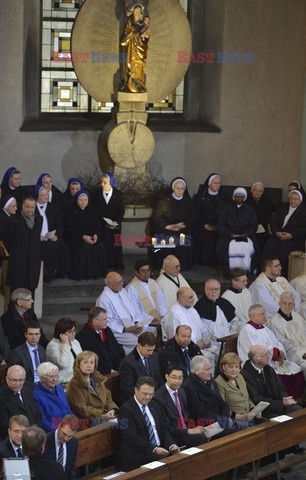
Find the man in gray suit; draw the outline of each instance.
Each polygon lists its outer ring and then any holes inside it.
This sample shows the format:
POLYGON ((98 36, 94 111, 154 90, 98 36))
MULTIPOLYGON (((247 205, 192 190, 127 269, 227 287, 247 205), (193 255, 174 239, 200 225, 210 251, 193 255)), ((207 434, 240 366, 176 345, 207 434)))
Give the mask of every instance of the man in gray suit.
POLYGON ((46 361, 46 354, 44 349, 39 343, 41 335, 41 329, 37 322, 29 322, 25 327, 25 334, 26 342, 19 346, 14 349, 9 356, 8 361, 9 365, 22 365, 26 372, 26 380, 29 382, 36 383, 39 381, 39 377, 37 373, 37 368, 41 363, 46 361))

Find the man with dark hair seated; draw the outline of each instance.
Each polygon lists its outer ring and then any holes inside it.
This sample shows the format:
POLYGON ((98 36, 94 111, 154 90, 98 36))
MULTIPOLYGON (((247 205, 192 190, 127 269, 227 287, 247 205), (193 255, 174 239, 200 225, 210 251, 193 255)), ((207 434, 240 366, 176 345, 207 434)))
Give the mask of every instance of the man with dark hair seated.
POLYGON ((14 349, 9 356, 8 363, 12 365, 19 365, 23 366, 26 372, 26 380, 32 383, 36 383, 40 380, 37 371, 39 364, 46 361, 46 354, 44 348, 39 343, 41 336, 41 326, 36 322, 33 321, 26 324, 25 329, 25 334, 26 342, 14 349))
POLYGON ((70 414, 64 416, 57 429, 48 433, 46 442, 44 455, 45 457, 58 462, 63 468, 65 472, 67 480, 74 480, 76 476, 75 464, 78 445, 78 441, 75 435, 79 427, 79 419, 74 415, 70 414))
POLYGON ((121 406, 118 413, 118 418, 121 426, 120 431, 121 443, 116 466, 124 471, 128 471, 137 468, 141 465, 157 460, 161 460, 170 454, 178 453, 179 449, 166 427, 160 414, 159 409, 151 404, 155 388, 154 380, 150 377, 140 377, 137 381, 134 391, 134 396, 121 406))
POLYGON ((66 476, 63 469, 56 461, 43 457, 47 437, 45 432, 40 428, 36 426, 33 426, 26 429, 23 434, 22 441, 23 455, 29 458, 29 465, 32 478, 36 480, 66 480, 66 476))
POLYGON ((187 447, 191 447, 206 443, 207 439, 204 433, 204 426, 200 426, 193 428, 188 428, 189 420, 189 416, 186 393, 181 387, 184 379, 184 367, 177 365, 169 365, 166 370, 166 384, 157 390, 152 401, 152 404, 157 406, 164 416, 167 423, 167 428, 178 446, 186 445, 187 447))
POLYGON ((180 325, 176 327, 175 336, 167 341, 159 355, 160 367, 162 377, 164 380, 167 367, 174 364, 183 367, 184 374, 184 378, 190 374, 190 362, 193 357, 198 355, 202 355, 200 348, 191 340, 192 330, 190 326, 186 325, 180 325))
MULTIPOLYGON (((24 334, 25 325, 30 322, 36 321, 39 326, 34 310, 32 309, 33 303, 32 293, 29 289, 19 288, 12 292, 11 297, 11 301, 6 312, 1 316, 1 321, 4 332, 8 339, 11 350, 23 344, 25 339, 24 334)), ((42 347, 46 348, 48 341, 42 331, 39 343, 42 347)))
POLYGON ((120 389, 122 402, 125 402, 133 396, 135 386, 138 378, 144 376, 152 376, 158 389, 164 383, 161 377, 159 363, 158 355, 155 351, 156 343, 157 341, 155 335, 151 332, 143 332, 138 338, 138 344, 122 361, 119 369, 120 389))
POLYGON ((108 317, 105 309, 97 306, 91 308, 88 314, 88 324, 87 322, 76 336, 84 352, 86 350, 96 353, 99 359, 98 367, 98 371, 104 375, 111 373, 113 371, 118 371, 121 360, 124 358, 124 351, 122 346, 117 341, 112 331, 108 326, 108 317))

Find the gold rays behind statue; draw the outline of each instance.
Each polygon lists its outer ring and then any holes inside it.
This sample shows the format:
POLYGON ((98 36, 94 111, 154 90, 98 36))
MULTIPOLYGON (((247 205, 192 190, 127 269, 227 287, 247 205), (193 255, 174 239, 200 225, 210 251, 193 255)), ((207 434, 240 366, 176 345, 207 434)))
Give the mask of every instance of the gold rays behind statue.
MULTIPOLYGON (((79 12, 75 21, 72 34, 72 53, 85 54, 82 61, 74 62, 74 68, 79 81, 83 87, 96 101, 105 102, 112 102, 112 95, 119 89, 121 77, 120 66, 120 39, 126 19, 124 2, 119 0, 86 0, 79 12)), ((182 8, 177 0, 150 0, 149 4, 151 36, 146 67, 146 86, 149 103, 158 102, 164 99, 169 93, 175 89, 185 75, 188 67, 188 63, 178 63, 178 51, 191 52, 191 35, 189 23, 182 8)))

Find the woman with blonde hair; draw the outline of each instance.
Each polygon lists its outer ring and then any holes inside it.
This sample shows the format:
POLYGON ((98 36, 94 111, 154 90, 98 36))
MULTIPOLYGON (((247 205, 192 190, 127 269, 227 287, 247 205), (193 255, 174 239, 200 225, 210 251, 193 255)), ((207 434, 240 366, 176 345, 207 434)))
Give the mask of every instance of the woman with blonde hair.
POLYGON ((75 358, 73 369, 73 377, 67 387, 67 397, 69 405, 75 414, 86 421, 86 426, 90 427, 92 423, 98 424, 105 420, 113 419, 119 407, 113 402, 111 393, 105 386, 106 378, 97 371, 98 357, 94 352, 84 351, 75 358))

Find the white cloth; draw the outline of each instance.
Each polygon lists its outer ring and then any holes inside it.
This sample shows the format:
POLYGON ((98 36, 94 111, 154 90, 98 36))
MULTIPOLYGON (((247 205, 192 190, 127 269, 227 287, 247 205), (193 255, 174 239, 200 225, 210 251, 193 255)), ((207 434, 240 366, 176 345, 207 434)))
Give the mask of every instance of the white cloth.
POLYGON ((51 204, 53 195, 52 189, 48 191, 48 202, 50 202, 51 204))
MULTIPOLYGON (((197 311, 193 307, 187 308, 182 306, 177 302, 172 305, 169 311, 166 316, 162 319, 161 323, 163 338, 164 342, 168 340, 175 336, 175 331, 177 326, 182 325, 188 325, 192 330, 192 341, 196 343, 203 341, 203 336, 206 337, 209 335, 210 338, 213 333, 212 329, 207 329, 206 325, 201 319, 197 311)), ((204 340, 206 343, 206 338, 204 340)))
MULTIPOLYGON (((273 355, 273 347, 278 349, 286 354, 285 349, 281 342, 278 341, 272 330, 265 326, 263 329, 256 329, 250 323, 244 325, 239 334, 238 339, 238 353, 243 363, 248 359, 248 353, 252 345, 261 345, 267 349, 273 355)), ((270 365, 274 368, 277 373, 284 374, 289 374, 298 373, 302 369, 294 363, 287 360, 285 361, 283 366, 280 366, 278 362, 271 360, 270 365)))
MULTIPOLYGON (((107 311, 108 321, 108 325, 113 332, 119 344, 123 345, 126 355, 138 344, 137 340, 138 336, 132 333, 124 332, 123 331, 125 327, 133 326, 142 320, 151 318, 146 314, 142 314, 138 311, 137 306, 132 303, 127 292, 123 289, 119 292, 113 292, 109 287, 105 286, 100 296, 97 298, 96 305, 103 308, 107 311)), ((147 330, 155 333, 156 329, 147 325, 141 330, 147 330)))
POLYGON ((252 240, 247 237, 247 242, 237 241, 234 239, 230 241, 229 246, 228 254, 229 258, 229 268, 232 269, 237 268, 241 268, 247 271, 251 271, 251 261, 255 251, 252 240))
POLYGON ((239 294, 230 290, 226 290, 221 297, 229 301, 235 308, 235 314, 239 319, 241 323, 241 327, 249 321, 248 309, 253 303, 252 296, 248 288, 244 288, 239 294))
POLYGON ((306 352, 305 320, 296 312, 292 312, 292 320, 286 320, 283 316, 278 313, 269 320, 269 326, 277 338, 284 346, 288 360, 294 362, 302 368, 305 379, 306 379, 306 361, 302 357, 306 352))
POLYGON ((302 301, 306 301, 306 274, 303 274, 295 278, 290 281, 291 286, 295 289, 301 297, 302 299, 302 301))
POLYGON ((286 226, 290 218, 296 210, 296 208, 299 208, 297 207, 293 207, 289 206, 289 210, 287 215, 285 216, 284 221, 282 227, 283 229, 286 226))
MULTIPOLYGON (((201 319, 197 311, 193 307, 187 308, 183 307, 177 302, 172 305, 169 311, 161 321, 161 324, 163 340, 166 341, 174 337, 175 333, 176 327, 180 325, 188 325, 192 330, 191 340, 196 343, 200 342, 209 343, 214 335, 214 322, 209 320, 201 319)), ((202 354, 209 359, 212 363, 214 365, 216 361, 216 356, 218 352, 215 346, 210 349, 209 348, 201 349, 202 354)))
MULTIPOLYGON (((158 305, 155 305, 150 289, 148 282, 139 281, 140 286, 144 290, 152 305, 159 313, 161 317, 165 316, 168 311, 166 307, 164 295, 159 286, 155 280, 151 279, 151 282, 154 282, 155 288, 156 288, 158 305)), ((131 300, 134 305, 136 304, 138 309, 142 315, 146 314, 141 301, 137 290, 135 286, 131 283, 127 285, 126 289, 131 300)), ((153 321, 153 316, 151 316, 151 317, 153 321)))
POLYGON ((73 375, 73 368, 74 358, 71 352, 71 347, 77 356, 82 350, 80 343, 76 339, 71 342, 71 345, 62 343, 59 339, 53 338, 47 345, 46 352, 47 360, 51 362, 56 365, 59 369, 59 383, 66 383, 70 381, 73 375))
MULTIPOLYGON (((177 300, 177 292, 179 287, 175 285, 176 284, 164 275, 163 276, 163 269, 160 274, 156 281, 164 295, 167 311, 177 300)), ((176 277, 172 277, 176 280, 174 281, 179 282, 180 287, 185 287, 190 288, 190 286, 183 276, 180 274, 176 277)), ((194 296, 194 300, 193 307, 198 300, 198 298, 195 292, 193 291, 194 296)))
POLYGON ((276 282, 272 283, 264 273, 261 273, 251 285, 249 289, 252 295, 253 303, 260 304, 265 308, 268 319, 269 318, 276 314, 279 309, 279 295, 285 291, 288 291, 292 293, 294 297, 295 301, 295 311, 299 310, 301 302, 301 298, 300 296, 289 283, 286 278, 280 276, 276 278, 276 282))
POLYGON ((103 196, 106 203, 107 204, 108 204, 112 196, 113 190, 111 187, 110 191, 107 192, 103 190, 102 193, 103 196))
POLYGON ((47 203, 43 204, 37 203, 37 209, 40 215, 42 216, 43 220, 42 226, 41 233, 40 235, 44 237, 48 232, 48 222, 46 214, 47 203))

